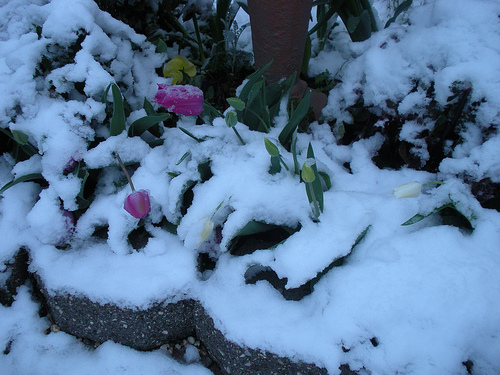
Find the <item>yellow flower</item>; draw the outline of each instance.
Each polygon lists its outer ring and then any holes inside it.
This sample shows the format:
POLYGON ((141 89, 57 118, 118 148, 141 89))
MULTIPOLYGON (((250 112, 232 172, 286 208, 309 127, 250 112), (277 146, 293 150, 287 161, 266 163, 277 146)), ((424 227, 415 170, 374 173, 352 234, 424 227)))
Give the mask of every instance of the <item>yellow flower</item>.
POLYGON ((182 56, 176 55, 167 63, 165 65, 163 73, 165 77, 173 77, 173 85, 180 83, 182 83, 183 79, 183 72, 187 74, 192 79, 196 74, 196 68, 193 63, 190 62, 187 58, 182 56))

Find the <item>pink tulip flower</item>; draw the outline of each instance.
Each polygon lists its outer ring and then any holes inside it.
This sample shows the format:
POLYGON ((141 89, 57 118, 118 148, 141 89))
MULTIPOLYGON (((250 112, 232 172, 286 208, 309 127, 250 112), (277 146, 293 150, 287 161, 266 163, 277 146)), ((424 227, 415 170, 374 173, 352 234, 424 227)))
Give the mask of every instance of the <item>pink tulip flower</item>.
POLYGON ((204 99, 202 90, 197 87, 189 85, 176 85, 158 84, 159 89, 152 101, 157 103, 166 108, 168 111, 188 116, 198 116, 203 110, 203 103, 204 99))
POLYGON ((140 219, 145 217, 151 210, 150 203, 150 199, 147 191, 143 190, 134 191, 125 199, 124 208, 129 213, 136 218, 140 219))

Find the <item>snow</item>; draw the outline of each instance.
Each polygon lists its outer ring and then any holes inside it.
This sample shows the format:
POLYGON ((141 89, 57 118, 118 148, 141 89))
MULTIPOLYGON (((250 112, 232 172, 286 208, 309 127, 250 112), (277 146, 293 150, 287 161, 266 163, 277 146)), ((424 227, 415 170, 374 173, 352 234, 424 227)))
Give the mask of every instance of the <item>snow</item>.
MULTIPOLYGON (((269 135, 251 131, 241 122, 235 126, 247 144, 243 146, 221 118, 211 124, 195 125, 195 119, 182 116, 177 124, 205 141, 199 143, 176 128, 165 129, 163 146, 152 148, 141 137, 109 136, 101 95, 110 82, 118 82, 135 118, 142 117, 143 98, 153 98, 158 84, 168 82, 154 72, 167 59, 131 28, 100 11, 92 0, 64 1, 0 0, 0 127, 24 132, 41 153, 18 163, 8 154, 0 156, 0 186, 25 174, 41 172, 50 186, 43 190, 33 182, 18 183, 0 196, 0 270, 21 246, 31 250, 30 270, 39 273, 48 289, 82 294, 97 302, 146 308, 156 301, 176 301, 183 295, 199 299, 226 337, 237 343, 323 366, 333 375, 344 362, 354 370, 364 368, 372 374, 467 374, 463 361, 472 360, 474 374, 500 374, 500 251, 500 212, 482 208, 461 178, 500 180, 500 63, 499 2, 491 0, 439 0, 415 2, 407 16, 408 23, 395 23, 361 43, 350 43, 343 28, 335 29, 332 42, 310 60, 310 74, 327 71, 342 81, 330 91, 324 117, 348 125, 352 120, 347 108, 361 98, 375 110, 391 112, 388 102, 398 103, 399 114, 418 115, 427 109, 426 89, 433 83, 437 102, 444 106, 455 82, 467 82, 472 89, 470 100, 480 102, 475 118, 462 133, 466 141, 441 163, 437 174, 403 168, 399 170, 380 170, 371 159, 383 142, 381 134, 346 145, 338 145, 334 134, 326 124, 311 123, 312 132, 298 135, 299 164, 304 163, 309 142, 313 146, 318 169, 330 175, 333 187, 324 194, 325 208, 318 222, 314 222, 304 186, 293 172, 268 173, 270 162, 264 143, 264 135, 275 143, 287 117, 281 113, 269 135), (343 266, 332 269, 314 286, 314 292, 299 301, 287 301, 267 282, 245 285, 244 272, 253 264, 269 266, 288 280, 287 289, 302 285, 336 259, 349 253, 357 238, 368 227, 367 233, 343 266), (227 252, 230 240, 251 220, 302 228, 273 250, 259 250, 239 258, 227 252), (152 209, 144 226, 152 236, 143 250, 133 250, 126 236, 141 224, 123 209, 123 202, 130 193, 112 153, 118 152, 125 163, 139 163, 132 176, 136 188, 149 191, 152 209), (81 178, 63 172, 70 160, 83 160, 89 168, 101 169, 95 199, 72 228, 64 212, 76 210, 81 178), (410 226, 400 225, 417 213, 428 213, 451 200, 470 219, 474 228, 472 233, 443 224, 434 215, 410 226), (196 256, 206 220, 223 227, 219 251, 211 236, 200 247, 219 254, 216 270, 202 280, 196 269, 196 256), (84 29, 87 35, 73 61, 55 66, 46 76, 35 73, 43 53, 55 53, 53 46, 70 46, 84 29), (418 198, 398 199, 390 195, 393 188, 414 180, 422 184, 438 180, 446 183, 438 187, 426 186, 418 198), (179 200, 188 183, 193 183, 194 200, 185 215, 180 215, 179 200), (156 226, 163 217, 178 225, 176 236, 156 226), (197 166, 210 159, 211 179, 202 182, 197 166), (94 229, 108 225, 108 240, 91 239, 94 229), (72 247, 65 251, 55 248, 70 239, 72 247), (483 139, 483 130, 495 129, 488 139, 483 139), (83 83, 83 95, 75 89, 75 83, 83 83), (108 139, 88 147, 98 136, 108 139), (40 38, 34 26, 42 26, 40 38)), ((108 341, 92 351, 65 332, 43 333, 51 324, 46 318, 40 318, 27 286, 21 286, 12 307, 0 306, 0 367, 8 374, 209 374, 191 348, 186 354, 187 365, 181 365, 163 351, 139 352, 108 341)), ((408 120, 401 133, 402 139, 413 141, 422 124, 408 120)), ((376 1, 378 15, 389 15, 386 2, 376 1)), ((284 161, 292 168, 292 154, 280 148, 284 161)), ((246 29, 239 42, 248 49, 250 36, 246 29)), ((238 23, 246 23, 240 13, 238 23)))

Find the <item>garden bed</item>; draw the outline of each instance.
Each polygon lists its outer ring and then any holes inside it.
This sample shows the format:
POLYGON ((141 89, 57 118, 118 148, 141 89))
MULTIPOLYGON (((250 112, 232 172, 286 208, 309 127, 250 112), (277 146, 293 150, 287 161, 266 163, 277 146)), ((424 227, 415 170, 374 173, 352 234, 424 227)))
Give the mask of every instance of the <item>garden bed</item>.
POLYGON ((315 5, 310 30, 310 52, 297 75, 268 84, 270 63, 253 65, 249 20, 244 4, 220 1, 171 2, 152 1, 114 6, 106 1, 0 0, 0 92, 0 303, 0 367, 9 374, 169 373, 174 375, 241 374, 486 374, 499 373, 500 287, 500 208, 497 195, 500 184, 500 94, 498 82, 499 4, 485 0, 391 2, 351 0, 362 7, 332 9, 332 3, 315 5), (304 82, 318 90, 314 96, 304 82))

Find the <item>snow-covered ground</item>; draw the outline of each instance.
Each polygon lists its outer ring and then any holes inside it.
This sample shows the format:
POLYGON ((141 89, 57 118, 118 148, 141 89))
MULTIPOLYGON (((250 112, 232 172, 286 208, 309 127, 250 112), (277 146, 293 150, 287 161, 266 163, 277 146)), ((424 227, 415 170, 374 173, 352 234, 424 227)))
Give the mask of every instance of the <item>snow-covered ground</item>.
MULTIPOLYGON (((105 118, 105 105, 98 100, 113 79, 128 85, 123 93, 133 110, 129 122, 145 115, 141 101, 154 96, 157 83, 169 82, 154 72, 166 60, 139 34, 99 10, 92 1, 0 0, 0 127, 25 132, 41 152, 20 164, 7 154, 0 157, 0 186, 20 176, 41 172, 50 185, 43 190, 33 182, 22 182, 5 191, 0 199, 0 266, 22 246, 29 248, 33 259, 30 269, 39 273, 49 289, 82 293, 95 301, 145 307, 154 300, 175 299, 178 293, 199 299, 229 340, 322 366, 335 375, 341 363, 374 374, 466 374, 465 360, 473 363, 472 374, 500 374, 500 212, 481 207, 462 178, 500 180, 500 2, 491 0, 441 0, 414 2, 405 24, 395 23, 361 43, 350 43, 345 32, 335 31, 332 43, 310 61, 310 75, 328 70, 342 80, 330 93, 324 117, 349 122, 348 109, 363 91, 365 104, 384 111, 389 100, 398 104, 400 114, 420 114, 427 105, 425 90, 413 90, 417 80, 423 86, 434 84, 436 101, 444 107, 454 81, 471 84, 471 101, 481 101, 474 122, 468 123, 462 134, 464 140, 442 164, 437 174, 409 169, 381 170, 371 160, 383 142, 380 134, 348 146, 338 145, 329 125, 313 123, 309 134, 298 134, 299 163, 303 164, 309 142, 313 146, 318 169, 329 174, 333 185, 324 195, 324 210, 318 223, 313 222, 304 184, 290 171, 268 174, 270 163, 263 136, 275 141, 287 119, 282 113, 269 134, 249 131, 243 124, 235 125, 247 145, 242 145, 220 117, 211 124, 195 125, 194 118, 184 117, 177 124, 205 141, 198 143, 176 128, 165 130, 163 146, 151 148, 143 139, 109 135, 101 124, 105 118), (114 151, 126 162, 141 162, 132 178, 137 189, 148 189, 153 207, 145 225, 152 236, 140 252, 133 251, 126 237, 139 223, 123 209, 123 201, 130 192, 128 185, 116 187, 122 171, 112 166, 114 151), (265 281, 247 286, 243 274, 254 263, 271 266, 280 277, 287 277, 290 289, 306 282, 337 258, 348 253, 359 234, 369 226, 367 234, 344 265, 328 272, 315 286, 313 293, 299 301, 287 301, 265 281), (229 241, 246 223, 253 220, 302 228, 274 250, 261 250, 237 258, 225 251, 229 241), (81 179, 63 172, 71 158, 84 161, 89 168, 104 168, 97 189, 97 197, 72 229, 63 211, 76 211, 81 179), (207 218, 223 228, 216 270, 200 279, 196 272, 196 250, 207 218), (78 29, 88 33, 73 62, 52 69, 50 73, 33 78, 42 53, 56 46, 68 46, 78 38, 78 29), (418 212, 427 213, 451 200, 472 222, 473 232, 442 224, 436 214, 408 227, 400 225, 418 212), (199 179, 197 166, 210 158, 213 177, 195 186, 193 203, 181 218, 177 202, 186 182, 199 179), (439 180, 446 184, 425 186, 418 198, 398 199, 390 195, 394 187, 412 181, 423 183, 439 180), (163 218, 179 223, 177 236, 152 225, 163 218), (109 225, 107 242, 89 239, 96 226, 109 225), (91 150, 86 149, 95 136, 109 137, 91 150), (56 249, 72 235, 70 251, 56 249), (74 90, 74 82, 85 82, 83 94, 74 90), (490 129, 488 140, 481 139, 485 129, 490 129)), ((38 306, 31 298, 28 286, 22 286, 11 308, 0 306, 0 369, 4 374, 210 374, 201 364, 180 365, 163 351, 139 352, 108 341, 92 350, 64 332, 45 334, 50 321, 37 315, 38 306)), ((409 121, 402 132, 411 142, 422 124, 409 121)), ((375 4, 381 19, 387 7, 381 0, 375 4)), ((286 164, 293 166, 292 154, 281 149, 286 164)), ((239 41, 248 48, 250 36, 246 32, 239 41)), ((214 247, 213 236, 201 246, 214 247)))

